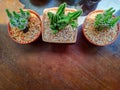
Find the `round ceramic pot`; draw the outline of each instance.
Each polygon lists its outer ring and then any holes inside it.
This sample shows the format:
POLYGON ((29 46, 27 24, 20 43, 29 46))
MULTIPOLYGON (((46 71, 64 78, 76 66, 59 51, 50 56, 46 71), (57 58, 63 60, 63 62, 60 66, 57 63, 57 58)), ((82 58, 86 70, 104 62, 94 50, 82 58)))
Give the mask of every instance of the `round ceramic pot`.
MULTIPOLYGON (((10 21, 8 24, 8 33, 12 40, 16 42, 16 43, 23 44, 29 44, 37 40, 41 34, 42 32, 42 26, 43 28, 42 23, 42 19, 39 15, 39 13, 38 15, 35 11, 28 9, 23 9, 24 11, 28 10, 30 13, 31 14, 35 15, 40 21, 40 29, 38 33, 37 31, 37 35, 33 37, 32 38, 32 39, 27 42, 21 41, 21 42, 16 39, 13 37, 12 38, 12 33, 11 29, 12 29, 10 25, 10 21)), ((19 11, 18 10, 18 12, 19 12, 19 11)), ((18 36, 19 38, 19 35, 18 36)))
MULTIPOLYGON (((96 10, 88 14, 82 26, 82 30, 83 34, 87 40, 89 42, 97 46, 106 46, 112 44, 117 38, 119 34, 120 26, 118 22, 116 26, 117 27, 116 32, 117 33, 114 37, 114 39, 107 43, 103 44, 99 44, 92 40, 87 36, 85 26, 86 28, 87 23, 85 22, 90 22, 94 23, 95 17, 97 14, 100 14, 104 12, 104 10, 96 10)), ((89 27, 92 25, 89 25, 87 30, 91 29, 89 27)), ((96 38, 94 36, 91 38, 96 38)), ((101 37, 102 37, 102 36, 101 35, 101 37)))

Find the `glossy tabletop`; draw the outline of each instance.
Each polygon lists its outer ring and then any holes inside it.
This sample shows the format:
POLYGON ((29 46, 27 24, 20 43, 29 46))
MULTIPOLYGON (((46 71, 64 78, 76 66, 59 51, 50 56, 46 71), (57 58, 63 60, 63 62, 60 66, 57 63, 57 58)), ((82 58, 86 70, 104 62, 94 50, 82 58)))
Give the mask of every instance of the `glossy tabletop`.
MULTIPOLYGON (((7 28, 7 24, 1 25, 0 26, 0 90, 120 90, 120 35, 118 38, 114 43, 108 46, 102 47, 98 47, 91 44, 85 39, 81 31, 81 25, 84 20, 85 16, 88 12, 93 10, 96 9, 105 9, 110 7, 114 7, 115 8, 117 13, 119 13, 119 9, 120 7, 118 4, 120 1, 118 0, 101 0, 93 9, 91 8, 84 7, 84 15, 79 18, 79 30, 77 40, 78 41, 74 44, 54 44, 46 43, 42 41, 41 37, 39 37, 39 39, 33 43, 28 45, 22 45, 18 44, 11 40, 11 39, 8 35, 7 28)), ((44 8, 47 7, 57 6, 62 0, 20 0, 25 6, 25 8, 29 8, 34 10, 36 11, 41 15, 44 8), (32 1, 38 1, 37 5, 32 1)), ((63 1, 67 1, 69 3, 69 7, 75 7, 76 9, 76 3, 71 2, 75 5, 70 4, 67 0, 63 0, 63 1)), ((82 8, 83 8, 83 4, 79 5, 77 3, 77 8, 78 6, 82 8)))

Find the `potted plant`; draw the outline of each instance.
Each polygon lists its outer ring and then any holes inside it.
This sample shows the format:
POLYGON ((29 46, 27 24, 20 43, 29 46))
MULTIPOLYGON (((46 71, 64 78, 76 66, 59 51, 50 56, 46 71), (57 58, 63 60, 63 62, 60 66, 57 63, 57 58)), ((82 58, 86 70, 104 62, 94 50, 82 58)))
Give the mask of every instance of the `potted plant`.
POLYGON ((61 4, 59 7, 48 8, 44 10, 43 15, 43 28, 42 37, 43 41, 51 43, 75 43, 76 41, 78 29, 77 31, 77 18, 82 14, 82 10, 77 11, 76 9, 66 8, 66 3, 61 4))
POLYGON ((88 14, 83 24, 83 29, 82 27, 83 31, 82 29, 84 35, 89 42, 95 45, 100 46, 105 46, 110 44, 114 42, 116 39, 119 33, 119 26, 117 22, 120 20, 120 16, 116 17, 112 14, 116 11, 112 8, 108 8, 110 9, 103 11, 105 10, 96 10, 88 14))
POLYGON ((20 44, 28 44, 34 41, 40 36, 42 29, 42 23, 41 19, 37 13, 31 10, 25 10, 27 9, 22 10, 21 8, 18 12, 13 11, 12 14, 7 8, 6 11, 8 18, 9 16, 8 30, 9 36, 16 42, 20 44))

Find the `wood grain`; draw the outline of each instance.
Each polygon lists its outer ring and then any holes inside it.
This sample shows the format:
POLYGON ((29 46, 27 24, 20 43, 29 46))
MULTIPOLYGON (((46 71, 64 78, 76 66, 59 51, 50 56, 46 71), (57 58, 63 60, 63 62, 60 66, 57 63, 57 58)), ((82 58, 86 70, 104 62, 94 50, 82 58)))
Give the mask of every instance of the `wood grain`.
POLYGON ((29 45, 20 45, 13 42, 9 37, 7 33, 7 27, 5 26, 0 26, 2 27, 0 31, 0 90, 119 90, 120 88, 119 84, 120 82, 120 60, 119 55, 120 57, 120 51, 119 47, 120 43, 120 39, 119 39, 113 44, 109 46, 103 47, 98 47, 94 46, 87 42, 82 33, 80 28, 78 37, 77 42, 76 44, 69 45, 63 44, 65 45, 51 44, 50 44, 42 42, 41 38, 35 42, 29 45))

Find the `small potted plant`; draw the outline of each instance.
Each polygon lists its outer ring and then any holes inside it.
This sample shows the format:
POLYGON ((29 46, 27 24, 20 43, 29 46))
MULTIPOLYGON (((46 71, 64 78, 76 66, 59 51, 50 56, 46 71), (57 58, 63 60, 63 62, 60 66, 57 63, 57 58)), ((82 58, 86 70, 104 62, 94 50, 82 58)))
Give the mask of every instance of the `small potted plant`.
POLYGON ((18 12, 13 11, 12 14, 7 8, 6 11, 8 18, 9 16, 8 30, 9 36, 16 42, 22 44, 28 44, 34 41, 40 36, 42 29, 42 23, 41 19, 37 13, 31 10, 25 10, 27 9, 22 10, 21 8, 18 12))
POLYGON ((112 8, 108 8, 110 9, 103 11, 105 10, 96 10, 92 12, 89 14, 88 15, 85 20, 83 24, 83 30, 82 30, 84 35, 88 41, 95 45, 100 46, 104 46, 108 45, 112 43, 116 40, 119 33, 119 28, 118 21, 120 20, 120 16, 116 17, 112 14, 116 11, 112 8))
POLYGON ((77 11, 76 9, 66 8, 66 3, 61 4, 59 7, 48 8, 44 10, 43 15, 43 28, 42 37, 43 41, 51 43, 75 43, 76 41, 78 29, 77 31, 77 18, 82 14, 82 10, 77 11))

